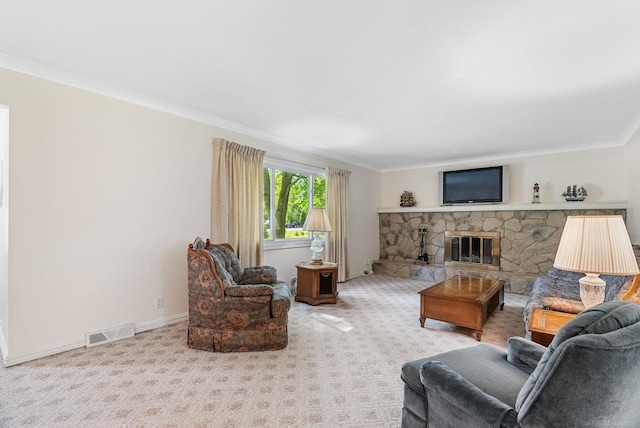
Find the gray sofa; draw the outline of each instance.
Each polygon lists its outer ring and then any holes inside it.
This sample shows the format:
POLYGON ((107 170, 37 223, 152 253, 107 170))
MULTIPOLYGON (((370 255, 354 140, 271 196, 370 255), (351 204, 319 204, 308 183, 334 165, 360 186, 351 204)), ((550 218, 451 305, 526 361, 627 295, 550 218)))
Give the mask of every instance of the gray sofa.
MULTIPOLYGON (((585 274, 556 269, 551 267, 546 276, 538 277, 534 282, 532 290, 524 308, 523 315, 526 330, 528 326, 531 313, 534 308, 542 308, 558 310, 562 312, 572 313, 576 314, 585 309, 581 302, 579 287, 579 280, 585 274)), ((633 276, 621 276, 601 275, 601 278, 606 282, 605 295, 604 301, 620 300, 619 298, 626 290, 633 280, 633 276)))
POLYGON ((483 344, 405 363, 402 367, 401 377, 404 382, 404 399, 402 413, 402 428, 483 427, 534 427, 637 426, 640 419, 640 408, 637 404, 637 387, 640 379, 640 305, 624 301, 609 301, 582 312, 559 330, 548 348, 519 337, 510 337, 507 352, 491 345, 483 344))

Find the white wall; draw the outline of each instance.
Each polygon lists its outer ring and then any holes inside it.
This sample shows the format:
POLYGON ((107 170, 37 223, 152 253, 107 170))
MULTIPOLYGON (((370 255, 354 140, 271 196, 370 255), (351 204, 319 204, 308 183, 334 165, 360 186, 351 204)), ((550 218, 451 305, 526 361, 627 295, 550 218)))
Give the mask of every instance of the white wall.
POLYGON ((604 149, 550 155, 511 159, 485 163, 468 163, 442 167, 434 167, 382 173, 382 203, 384 207, 398 206, 401 193, 405 190, 412 191, 419 206, 433 207, 439 205, 438 196, 438 172, 444 170, 481 167, 505 164, 510 166, 510 203, 518 204, 531 202, 534 183, 539 183, 541 203, 556 203, 565 201, 561 195, 568 185, 576 184, 585 187, 589 194, 588 198, 589 202, 604 201, 623 201, 628 199, 625 170, 625 154, 624 147, 604 149))
POLYGON ((624 152, 626 164, 627 186, 627 198, 629 202, 629 207, 627 213, 627 226, 630 237, 632 243, 636 244, 640 244, 640 172, 638 171, 640 156, 640 131, 638 131, 630 140, 625 147, 625 152, 624 152))
POLYGON ((350 195, 349 199, 350 209, 350 232, 348 253, 350 261, 349 277, 360 276, 367 269, 371 270, 371 265, 365 265, 365 260, 378 260, 380 252, 378 235, 373 239, 368 235, 373 228, 379 236, 378 216, 377 209, 381 204, 380 193, 382 174, 369 174, 363 168, 354 168, 350 180, 350 195))
POLYGON ((211 128, 207 126, 76 89, 0 69, 3 90, 0 102, 10 107, 10 183, 9 243, 8 362, 17 361, 55 348, 64 349, 82 343, 83 333, 129 322, 142 324, 184 313, 187 305, 185 255, 186 241, 209 228, 209 185, 211 174, 211 128), (164 297, 164 309, 155 309, 155 297, 164 297))
POLYGON ((0 105, 0 349, 5 359, 8 339, 8 301, 9 297, 8 270, 8 247, 9 243, 8 212, 8 192, 9 142, 9 109, 0 105))
MULTIPOLYGON (((324 167, 325 160, 226 130, 30 76, 0 69, 0 79, 3 85, 0 102, 10 108, 10 184, 8 287, 4 291, 9 301, 0 307, 6 342, 4 351, 6 364, 13 364, 83 345, 84 333, 133 321, 138 329, 145 329, 187 317, 186 248, 195 236, 208 237, 210 226, 210 188, 213 138, 220 137, 267 150, 269 155, 305 160, 324 167), (164 297, 164 309, 155 309, 155 298, 164 297)), ((351 240, 357 240, 356 249, 378 249, 377 222, 372 222, 379 199, 379 188, 366 184, 367 195, 352 206, 352 219, 368 219, 362 224, 355 222, 351 240)), ((354 170, 353 183, 379 182, 379 173, 335 162, 331 165, 354 170)), ((292 256, 289 261, 292 267, 301 258, 292 256)), ((308 249, 302 248, 303 260, 309 256, 308 249)), ((285 270, 283 279, 289 280, 289 272, 285 270)))

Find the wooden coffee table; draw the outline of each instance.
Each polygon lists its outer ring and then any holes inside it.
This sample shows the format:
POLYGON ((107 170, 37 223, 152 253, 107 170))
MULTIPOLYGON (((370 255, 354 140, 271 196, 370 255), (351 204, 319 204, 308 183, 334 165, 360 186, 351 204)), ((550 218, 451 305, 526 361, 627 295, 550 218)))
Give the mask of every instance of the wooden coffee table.
POLYGON ((534 308, 531 313, 528 329, 531 333, 531 339, 535 342, 545 346, 549 345, 560 328, 575 317, 575 315, 541 308, 534 308))
POLYGON ((504 285, 505 281, 496 279, 456 276, 419 292, 420 296, 420 322, 423 329, 425 319, 429 318, 452 323, 456 325, 473 329, 477 340, 480 341, 483 331, 483 326, 486 320, 498 306, 502 311, 504 304, 504 285))

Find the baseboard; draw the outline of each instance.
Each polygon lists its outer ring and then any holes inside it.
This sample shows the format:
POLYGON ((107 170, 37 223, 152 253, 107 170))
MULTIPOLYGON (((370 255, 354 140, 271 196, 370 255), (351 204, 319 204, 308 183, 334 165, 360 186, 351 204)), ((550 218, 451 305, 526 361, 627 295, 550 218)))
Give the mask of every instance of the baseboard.
POLYGON ((83 347, 85 346, 85 342, 84 337, 71 340, 47 345, 30 350, 26 352, 20 353, 14 355, 9 353, 4 359, 5 368, 11 366, 53 355, 64 352, 83 347))
POLYGON ((358 278, 365 276, 367 275, 363 272, 364 273, 357 273, 352 275, 347 278, 346 277, 346 281, 352 280, 358 278))
MULTIPOLYGON (((9 355, 4 338, 0 330, 0 344, 2 348, 2 354, 4 366, 7 367, 19 364, 60 353, 80 348, 84 348, 86 344, 84 335, 80 338, 70 340, 47 345, 14 355, 9 355)), ((188 313, 184 313, 155 320, 133 324, 136 334, 188 320, 188 313)))
POLYGON ((351 280, 362 277, 371 275, 374 273, 371 267, 367 268, 362 271, 358 271, 358 272, 351 275, 345 280, 351 280))
POLYGON ((134 324, 136 334, 139 333, 163 327, 181 322, 188 320, 188 313, 184 313, 151 321, 139 323, 134 324))

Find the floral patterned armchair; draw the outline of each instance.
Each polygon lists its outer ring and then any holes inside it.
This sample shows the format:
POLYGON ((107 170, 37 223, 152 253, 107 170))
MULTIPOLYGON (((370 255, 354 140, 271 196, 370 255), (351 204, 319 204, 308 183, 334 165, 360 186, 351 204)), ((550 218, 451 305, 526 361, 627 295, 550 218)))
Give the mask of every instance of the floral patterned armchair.
POLYGON ((196 237, 195 243, 189 245, 188 258, 189 323, 188 332, 188 348, 217 352, 257 351, 282 349, 287 346, 288 340, 287 326, 289 309, 291 304, 291 294, 288 287, 284 282, 278 281, 276 269, 269 266, 242 268, 230 244, 215 245, 196 237))

